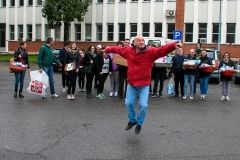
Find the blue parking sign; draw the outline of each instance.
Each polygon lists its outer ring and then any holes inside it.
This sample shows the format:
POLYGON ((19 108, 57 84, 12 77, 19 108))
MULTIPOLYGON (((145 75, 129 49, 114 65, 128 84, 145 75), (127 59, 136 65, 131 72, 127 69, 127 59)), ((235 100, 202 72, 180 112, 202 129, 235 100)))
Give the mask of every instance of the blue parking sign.
POLYGON ((182 40, 182 31, 180 30, 174 30, 173 33, 173 40, 182 40))

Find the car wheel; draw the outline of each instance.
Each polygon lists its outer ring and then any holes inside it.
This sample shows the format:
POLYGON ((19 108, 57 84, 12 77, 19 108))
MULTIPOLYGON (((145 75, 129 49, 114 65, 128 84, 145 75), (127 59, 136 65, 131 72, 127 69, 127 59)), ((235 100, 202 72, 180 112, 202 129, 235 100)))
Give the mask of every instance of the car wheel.
POLYGON ((58 67, 54 67, 54 71, 56 72, 60 69, 58 67))

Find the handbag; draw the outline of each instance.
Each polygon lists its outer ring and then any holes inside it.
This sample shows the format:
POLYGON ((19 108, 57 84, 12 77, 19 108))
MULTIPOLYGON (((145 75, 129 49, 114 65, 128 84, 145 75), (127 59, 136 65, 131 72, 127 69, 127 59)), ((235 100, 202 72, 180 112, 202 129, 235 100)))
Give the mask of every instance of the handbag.
POLYGON ((75 71, 76 68, 75 61, 73 63, 69 63, 65 65, 64 70, 66 72, 75 71))
POLYGON ((83 73, 93 73, 93 64, 89 64, 91 65, 83 65, 82 70, 83 73))

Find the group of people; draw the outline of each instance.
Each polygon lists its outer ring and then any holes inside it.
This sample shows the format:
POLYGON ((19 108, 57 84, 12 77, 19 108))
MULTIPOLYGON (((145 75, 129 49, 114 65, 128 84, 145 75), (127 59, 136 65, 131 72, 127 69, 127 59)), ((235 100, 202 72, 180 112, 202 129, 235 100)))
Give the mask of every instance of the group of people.
MULTIPOLYGON (((152 79, 151 74, 154 61, 161 57, 162 57, 175 50, 177 51, 177 54, 172 58, 173 64, 171 71, 171 75, 175 77, 175 97, 179 96, 179 81, 181 88, 181 94, 184 99, 186 99, 187 92, 186 88, 189 81, 190 81, 190 99, 192 99, 195 92, 194 87, 194 83, 197 72, 195 70, 185 69, 183 66, 184 59, 195 59, 196 57, 193 49, 191 49, 189 55, 187 57, 183 55, 182 43, 175 42, 159 47, 149 47, 145 45, 145 41, 143 36, 137 35, 131 45, 129 38, 124 40, 123 44, 120 40, 115 46, 106 47, 90 45, 86 51, 82 48, 77 48, 77 44, 74 42, 66 41, 64 48, 62 48, 59 54, 60 62, 56 61, 52 53, 51 47, 54 42, 52 37, 48 37, 45 44, 40 48, 40 51, 38 57, 39 73, 44 70, 49 77, 51 96, 56 98, 59 97, 55 92, 54 87, 53 62, 62 67, 62 80, 63 92, 67 92, 67 99, 75 99, 74 95, 76 87, 76 79, 79 78, 79 91, 84 91, 86 87, 86 95, 90 100, 92 97, 92 84, 95 84, 94 88, 97 88, 97 98, 102 99, 106 97, 103 93, 104 84, 109 74, 110 76, 110 96, 118 96, 122 99, 125 95, 125 103, 128 114, 128 123, 125 130, 129 130, 136 124, 135 133, 140 134, 142 124, 144 123, 148 106, 148 96, 150 89, 152 79), (118 54, 127 60, 128 66, 124 66, 118 65, 113 62, 113 58, 114 54, 118 54), (76 67, 71 72, 64 70, 64 66, 69 63, 74 63, 76 67), (136 115, 134 108, 137 93, 138 95, 138 112, 136 115), (97 83, 93 82, 94 76, 97 83)), ((28 59, 28 55, 26 51, 27 43, 21 41, 19 49, 15 51, 14 55, 15 61, 20 61, 27 65, 28 72, 30 69, 28 59)), ((205 99, 207 92, 207 85, 210 75, 199 71, 201 99, 205 99)), ((25 72, 15 73, 15 88, 14 97, 17 98, 18 85, 20 81, 19 97, 23 98, 22 91, 25 72)), ((223 99, 229 99, 229 91, 231 78, 226 78, 222 77, 223 91, 223 99)), ((163 83, 166 72, 164 69, 158 71, 155 67, 153 70, 155 76, 156 82, 160 79, 163 83)), ((201 55, 200 59, 201 63, 207 63, 212 65, 210 58, 208 58, 205 50, 201 50, 201 55)), ((224 53, 223 57, 223 61, 221 61, 219 67, 223 64, 232 65, 229 53, 224 53)), ((158 84, 155 84, 153 90, 153 97, 156 96, 158 84)), ((163 84, 160 84, 159 96, 162 96, 163 84)))
MULTIPOLYGON (((179 95, 179 83, 180 85, 180 92, 183 99, 187 99, 187 88, 189 83, 190 85, 190 93, 189 95, 190 99, 194 99, 193 98, 196 93, 196 86, 197 78, 199 78, 200 88, 200 99, 205 100, 208 90, 208 85, 211 73, 200 69, 199 68, 202 64, 211 65, 221 72, 220 68, 224 65, 229 67, 233 67, 235 71, 236 72, 237 72, 236 67, 233 62, 230 58, 230 54, 227 52, 224 53, 220 62, 218 66, 217 65, 216 67, 211 58, 207 56, 207 52, 206 49, 201 49, 201 44, 199 43, 198 42, 195 49, 190 49, 189 54, 186 56, 183 55, 183 50, 184 49, 180 48, 176 50, 177 54, 172 58, 172 62, 173 62, 171 70, 171 76, 174 77, 175 83, 175 93, 174 97, 178 97, 179 95), (184 60, 198 60, 200 63, 194 68, 185 68, 184 65, 184 60)), ((221 74, 222 90, 222 95, 221 100, 230 100, 229 96, 230 86, 232 80, 232 76, 228 76, 221 74)))

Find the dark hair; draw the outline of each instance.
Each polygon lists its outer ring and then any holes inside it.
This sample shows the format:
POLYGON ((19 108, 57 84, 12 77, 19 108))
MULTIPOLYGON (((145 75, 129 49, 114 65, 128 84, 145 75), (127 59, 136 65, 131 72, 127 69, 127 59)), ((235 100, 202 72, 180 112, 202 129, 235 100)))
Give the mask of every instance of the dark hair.
POLYGON ((125 38, 125 42, 127 40, 131 41, 130 40, 129 38, 125 38))
POLYGON ((83 48, 79 48, 78 51, 79 53, 80 50, 84 52, 85 54, 85 49, 83 48))
POLYGON ((67 40, 64 42, 64 46, 68 46, 71 42, 72 41, 67 40))
POLYGON ((228 55, 230 59, 230 53, 229 52, 225 52, 223 55, 223 59, 224 57, 224 55, 227 54, 228 54, 228 55))
POLYGON ((117 45, 121 44, 123 47, 123 42, 121 41, 119 41, 115 44, 117 45))
POLYGON ((202 49, 202 51, 208 51, 206 49, 202 49))
POLYGON ((95 48, 94 53, 97 53, 96 47, 93 45, 91 45, 87 48, 86 53, 92 52, 91 51, 91 47, 93 46, 95 48))
POLYGON ((199 42, 196 43, 197 45, 198 43, 201 49, 202 45, 200 42, 199 42))
POLYGON ((77 51, 77 46, 76 42, 71 42, 69 48, 73 49, 72 48, 72 44, 76 44, 76 49, 77 51))
POLYGON ((19 46, 20 45, 21 46, 25 44, 27 42, 24 41, 20 42, 19 46))
POLYGON ((53 38, 51 37, 47 37, 46 42, 48 44, 52 42, 53 40, 53 38))

